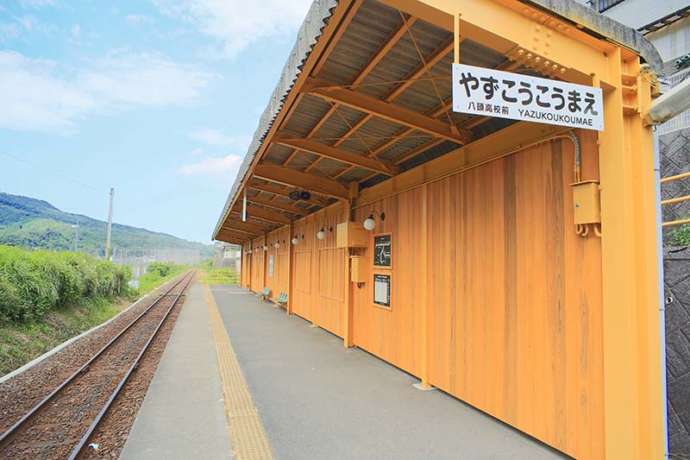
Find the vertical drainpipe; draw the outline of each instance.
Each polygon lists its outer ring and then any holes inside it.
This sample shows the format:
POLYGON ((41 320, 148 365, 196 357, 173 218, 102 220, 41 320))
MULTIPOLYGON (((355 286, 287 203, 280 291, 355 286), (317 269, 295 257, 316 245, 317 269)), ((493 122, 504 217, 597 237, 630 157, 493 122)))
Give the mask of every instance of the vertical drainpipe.
POLYGON ((659 136, 656 126, 653 134, 654 156, 654 166, 656 193, 657 220, 656 224, 657 232, 658 276, 659 294, 660 351, 661 357, 662 400, 664 405, 663 416, 664 450, 665 458, 669 459, 668 424, 667 376, 666 353, 665 308, 664 275, 664 258, 663 247, 662 216, 661 197, 659 136))

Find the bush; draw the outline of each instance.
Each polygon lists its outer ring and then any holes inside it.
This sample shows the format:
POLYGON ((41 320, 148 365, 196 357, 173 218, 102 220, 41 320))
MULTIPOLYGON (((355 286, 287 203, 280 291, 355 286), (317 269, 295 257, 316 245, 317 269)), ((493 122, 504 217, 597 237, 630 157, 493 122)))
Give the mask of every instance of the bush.
POLYGON ((131 275, 128 267, 119 266, 82 254, 62 252, 32 251, 0 245, 0 322, 14 321, 19 322, 41 319, 49 310, 76 304, 86 299, 92 299, 122 295, 127 292, 127 283, 131 275))
POLYGON ((151 273, 163 278, 167 277, 175 268, 175 264, 170 263, 166 262, 153 262, 148 265, 147 273, 151 273))
MULTIPOLYGON (((690 225, 684 224, 677 228, 677 229, 670 232, 670 241, 673 246, 690 246, 690 225)), ((687 215, 683 218, 688 218, 689 216, 687 215)))

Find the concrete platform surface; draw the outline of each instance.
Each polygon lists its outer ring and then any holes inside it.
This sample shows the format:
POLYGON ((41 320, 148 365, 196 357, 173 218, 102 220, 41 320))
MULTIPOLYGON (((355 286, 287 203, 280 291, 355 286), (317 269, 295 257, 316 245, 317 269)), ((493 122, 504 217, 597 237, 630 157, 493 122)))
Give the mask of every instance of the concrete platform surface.
MULTIPOLYGON (((361 350, 344 348, 341 339, 321 329, 308 327, 310 323, 276 308, 239 288, 216 286, 212 290, 239 362, 266 430, 275 459, 548 459, 563 458, 560 454, 481 412, 439 391, 419 391, 411 385, 417 381, 407 374, 361 350)), ((215 413, 209 416, 215 420, 215 413)))
POLYGON ((195 284, 190 287, 188 295, 131 431, 121 455, 121 459, 194 459, 198 460, 231 458, 231 449, 226 421, 215 348, 209 322, 209 315, 201 284, 195 284))

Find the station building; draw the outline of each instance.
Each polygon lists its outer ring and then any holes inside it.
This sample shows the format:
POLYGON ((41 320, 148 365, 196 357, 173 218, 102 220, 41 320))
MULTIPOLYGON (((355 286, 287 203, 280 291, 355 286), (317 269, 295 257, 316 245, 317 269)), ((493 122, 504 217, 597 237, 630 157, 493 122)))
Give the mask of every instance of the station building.
POLYGON ((214 231, 213 239, 242 245, 241 285, 284 306, 288 314, 296 315, 342 338, 345 347, 359 347, 420 379, 419 388, 436 387, 572 457, 586 459, 659 459, 666 453, 662 320, 660 316, 657 211, 653 133, 644 116, 659 89, 655 78, 661 62, 658 53, 640 34, 571 0, 316 0, 311 6, 214 231), (602 89, 603 130, 595 130, 504 118, 496 111, 472 114, 453 111, 453 62, 602 89))

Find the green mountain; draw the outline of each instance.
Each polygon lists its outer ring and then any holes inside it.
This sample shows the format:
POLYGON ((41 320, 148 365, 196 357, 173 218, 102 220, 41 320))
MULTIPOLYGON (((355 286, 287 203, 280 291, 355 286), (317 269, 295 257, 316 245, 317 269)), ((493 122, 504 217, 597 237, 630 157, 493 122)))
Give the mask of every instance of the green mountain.
MULTIPOLYGON (((76 229, 74 225, 79 224, 79 250, 95 254, 103 254, 106 234, 106 222, 81 215, 63 212, 47 202, 23 196, 0 193, 0 244, 58 250, 73 250, 76 229)), ((133 250, 150 249, 173 250, 198 250, 204 258, 212 255, 212 246, 188 241, 168 234, 155 232, 140 228, 117 224, 113 224, 112 237, 113 248, 133 250)))

